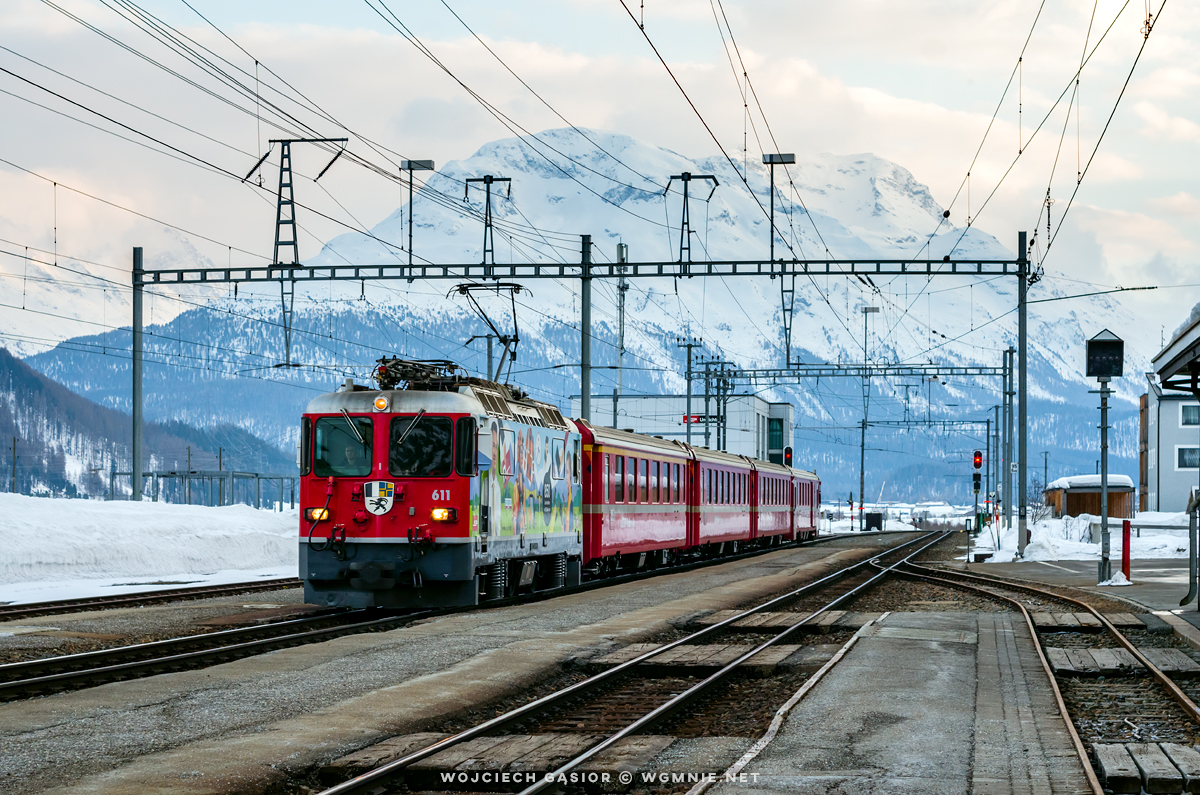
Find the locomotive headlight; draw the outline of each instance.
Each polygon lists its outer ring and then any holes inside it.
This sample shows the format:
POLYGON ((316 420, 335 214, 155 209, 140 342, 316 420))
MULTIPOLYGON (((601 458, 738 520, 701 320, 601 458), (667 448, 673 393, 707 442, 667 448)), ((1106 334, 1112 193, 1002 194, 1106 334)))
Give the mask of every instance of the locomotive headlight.
POLYGON ((323 521, 328 519, 330 515, 328 508, 310 508, 305 511, 305 518, 309 521, 323 521))
POLYGON ((457 522, 457 512, 456 508, 439 507, 431 510, 431 520, 438 522, 457 522))
POLYGON ((387 396, 379 395, 374 400, 374 407, 376 411, 386 411, 389 406, 389 402, 387 396))

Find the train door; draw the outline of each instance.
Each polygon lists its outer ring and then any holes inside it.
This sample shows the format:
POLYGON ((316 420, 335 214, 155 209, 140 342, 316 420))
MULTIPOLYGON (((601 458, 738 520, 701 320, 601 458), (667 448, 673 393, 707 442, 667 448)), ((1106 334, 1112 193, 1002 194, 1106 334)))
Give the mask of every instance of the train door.
POLYGON ((494 499, 493 490, 495 474, 494 469, 498 463, 494 460, 492 441, 492 433, 488 430, 481 428, 477 434, 476 454, 477 460, 477 479, 480 491, 480 500, 478 532, 481 540, 482 550, 486 552, 489 540, 492 536, 493 508, 494 499))

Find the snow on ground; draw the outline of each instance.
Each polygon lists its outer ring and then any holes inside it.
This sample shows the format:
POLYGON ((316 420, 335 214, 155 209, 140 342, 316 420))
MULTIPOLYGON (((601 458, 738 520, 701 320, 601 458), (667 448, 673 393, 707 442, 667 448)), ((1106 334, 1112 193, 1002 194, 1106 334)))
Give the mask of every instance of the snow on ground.
MULTIPOLYGON (((1040 561, 1071 560, 1098 560, 1101 554, 1100 544, 1090 542, 1090 525, 1100 517, 1086 515, 1043 520, 1032 524, 1030 528, 1030 542, 1025 551, 1024 559, 1040 561)), ((1171 529, 1142 529, 1140 538, 1135 532, 1131 538, 1130 553, 1131 559, 1187 558, 1188 552, 1188 519, 1185 513, 1167 513, 1140 513, 1133 521, 1133 525, 1170 525, 1171 529)), ((1015 519, 1013 528, 1007 531, 995 525, 984 530, 976 539, 974 552, 995 551, 997 536, 999 536, 999 549, 989 562, 1010 562, 1015 555, 1017 543, 1016 524, 1015 519)), ((1110 519, 1110 558, 1121 559, 1123 544, 1121 520, 1110 519)))
POLYGON ((0 602, 24 602, 75 598, 92 595, 128 593, 186 585, 245 581, 261 578, 296 576, 298 516, 295 510, 278 513, 245 506, 207 507, 148 502, 73 500, 0 494, 0 514, 6 518, 0 526, 0 602))

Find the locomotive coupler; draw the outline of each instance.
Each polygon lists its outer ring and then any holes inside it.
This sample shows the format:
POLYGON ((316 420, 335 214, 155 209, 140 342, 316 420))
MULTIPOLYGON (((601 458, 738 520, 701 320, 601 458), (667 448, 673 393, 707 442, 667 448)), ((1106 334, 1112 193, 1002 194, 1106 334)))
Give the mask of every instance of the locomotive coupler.
POLYGON ((346 559, 346 530, 344 525, 336 525, 332 530, 330 536, 330 546, 337 560, 341 561, 346 559))

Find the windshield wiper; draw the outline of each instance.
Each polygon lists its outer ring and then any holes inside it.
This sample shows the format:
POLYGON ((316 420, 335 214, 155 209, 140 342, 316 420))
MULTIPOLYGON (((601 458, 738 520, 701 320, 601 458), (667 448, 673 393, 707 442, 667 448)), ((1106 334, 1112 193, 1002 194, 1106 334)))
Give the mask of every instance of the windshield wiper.
POLYGON ((395 448, 401 446, 409 434, 417 425, 426 413, 426 409, 422 408, 418 412, 412 422, 397 441, 394 444, 395 448))
POLYGON ((356 425, 351 418, 346 408, 342 408, 341 413, 352 431, 361 445, 366 446, 366 442, 356 425))

